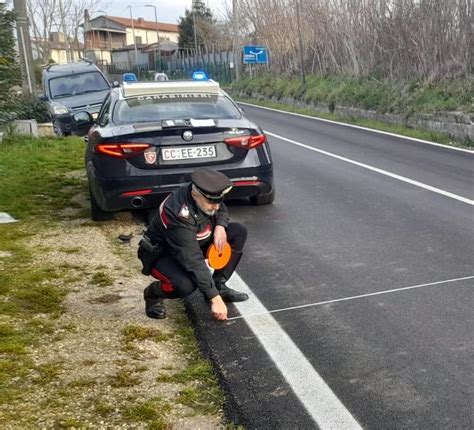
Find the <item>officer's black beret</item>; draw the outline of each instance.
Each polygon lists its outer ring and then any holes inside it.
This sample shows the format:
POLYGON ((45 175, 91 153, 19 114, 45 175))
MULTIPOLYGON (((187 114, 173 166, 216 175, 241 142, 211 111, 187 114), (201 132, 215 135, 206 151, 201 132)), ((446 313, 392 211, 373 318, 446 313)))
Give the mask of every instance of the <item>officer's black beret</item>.
POLYGON ((217 202, 221 202, 226 194, 232 189, 232 183, 228 177, 222 173, 214 170, 203 169, 194 171, 191 175, 192 182, 201 194, 208 199, 217 202))

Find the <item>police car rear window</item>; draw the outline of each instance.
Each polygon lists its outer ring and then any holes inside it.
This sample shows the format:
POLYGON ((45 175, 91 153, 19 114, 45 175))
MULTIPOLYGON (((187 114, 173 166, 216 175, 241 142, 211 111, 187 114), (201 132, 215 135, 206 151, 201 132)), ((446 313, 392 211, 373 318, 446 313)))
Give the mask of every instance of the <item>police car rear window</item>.
POLYGON ((115 123, 124 124, 159 121, 163 120, 190 119, 233 119, 241 117, 241 113, 230 100, 223 96, 219 96, 207 94, 194 94, 165 94, 135 97, 121 100, 118 100, 113 113, 113 119, 115 123))

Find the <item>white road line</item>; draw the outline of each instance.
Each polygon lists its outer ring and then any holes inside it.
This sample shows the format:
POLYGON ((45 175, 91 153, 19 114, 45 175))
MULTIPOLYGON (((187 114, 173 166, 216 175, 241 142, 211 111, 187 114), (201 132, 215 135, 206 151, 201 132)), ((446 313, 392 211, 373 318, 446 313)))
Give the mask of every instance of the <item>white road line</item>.
POLYGON ((474 205, 474 200, 469 199, 447 191, 401 176, 375 167, 373 166, 362 163, 319 149, 310 146, 276 134, 270 132, 265 130, 264 132, 268 135, 315 152, 317 152, 330 157, 367 169, 412 185, 414 185, 424 189, 462 202, 470 205, 474 205))
MULTIPOLYGON (((419 288, 438 285, 472 279, 474 279, 474 275, 465 277, 446 280, 423 284, 376 292, 342 298, 301 305, 278 309, 269 311, 267 310, 262 313, 246 313, 240 316, 229 318, 228 321, 258 316, 266 314, 270 314, 292 310, 323 305, 368 297, 385 294, 419 288)), ((239 312, 242 313, 240 308, 238 308, 239 312)))
POLYGON ((421 139, 410 137, 388 132, 387 131, 377 130, 360 126, 340 122, 307 115, 271 108, 243 102, 239 102, 237 103, 257 108, 273 111, 290 115, 297 116, 314 120, 359 129, 371 132, 399 138, 409 140, 415 142, 436 146, 444 148, 473 154, 474 150, 472 150, 445 145, 421 139))
POLYGON ((299 399, 313 419, 322 430, 336 429, 341 430, 352 430, 361 429, 361 427, 309 362, 304 355, 285 332, 268 312, 262 303, 254 296, 249 288, 235 272, 227 285, 250 295, 250 300, 234 304, 240 312, 245 311, 260 315, 254 318, 249 326, 299 399))

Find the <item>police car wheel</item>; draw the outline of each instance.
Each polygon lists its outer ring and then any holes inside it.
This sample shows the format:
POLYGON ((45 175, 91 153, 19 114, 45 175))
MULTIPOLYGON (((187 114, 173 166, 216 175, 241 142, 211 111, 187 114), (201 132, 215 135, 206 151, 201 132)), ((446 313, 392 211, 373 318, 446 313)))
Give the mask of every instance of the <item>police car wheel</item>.
POLYGON ((89 187, 89 193, 91 209, 91 217, 93 221, 104 221, 111 220, 114 218, 114 214, 110 212, 106 212, 101 210, 96 201, 89 187))
POLYGON ((273 188, 273 190, 268 194, 264 194, 256 196, 250 197, 250 200, 251 204, 256 205, 268 205, 273 203, 275 198, 275 188, 273 188))

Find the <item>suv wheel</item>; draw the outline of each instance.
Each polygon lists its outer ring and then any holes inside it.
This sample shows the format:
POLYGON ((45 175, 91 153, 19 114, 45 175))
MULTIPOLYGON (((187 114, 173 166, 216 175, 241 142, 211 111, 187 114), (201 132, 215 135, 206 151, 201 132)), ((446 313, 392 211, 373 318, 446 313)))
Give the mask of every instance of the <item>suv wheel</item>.
POLYGON ((250 197, 250 203, 254 205, 268 205, 273 203, 275 198, 275 188, 273 188, 271 192, 268 194, 264 194, 256 196, 250 197))
POLYGON ((106 221, 111 220, 114 218, 114 214, 110 212, 106 212, 101 209, 99 207, 97 202, 91 191, 90 186, 89 188, 89 194, 91 209, 91 217, 93 221, 106 221))
POLYGON ((57 121, 54 121, 53 124, 53 129, 57 137, 63 137, 64 135, 57 121))
POLYGON ((69 136, 72 134, 69 132, 63 132, 60 127, 57 121, 54 121, 53 124, 53 129, 57 137, 62 137, 69 136))

